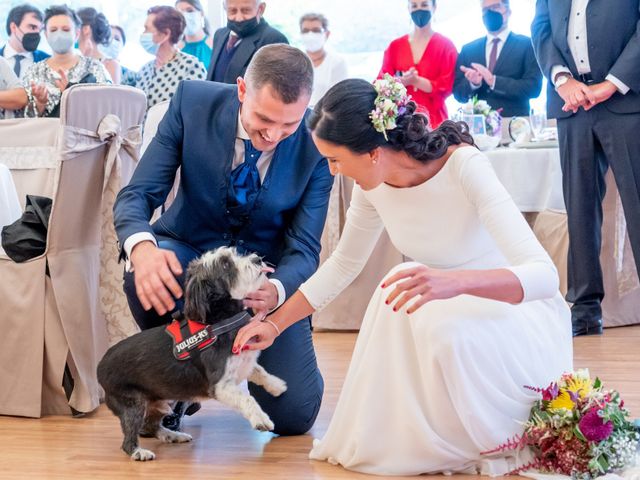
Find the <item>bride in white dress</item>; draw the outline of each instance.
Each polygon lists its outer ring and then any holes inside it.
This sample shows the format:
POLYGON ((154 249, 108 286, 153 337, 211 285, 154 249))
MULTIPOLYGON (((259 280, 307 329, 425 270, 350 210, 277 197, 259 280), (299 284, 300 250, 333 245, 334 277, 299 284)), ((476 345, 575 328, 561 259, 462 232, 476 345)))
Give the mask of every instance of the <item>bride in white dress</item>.
POLYGON ((443 472, 505 474, 515 465, 507 456, 487 459, 480 455, 521 432, 536 396, 523 386, 545 386, 573 367, 570 312, 558 289, 557 271, 495 174, 487 158, 472 145, 473 141, 463 125, 449 122, 429 132, 426 119, 402 98, 384 98, 391 89, 349 79, 334 86, 316 106, 309 123, 318 149, 328 160, 332 172, 349 176, 357 181, 343 234, 335 253, 282 307, 262 322, 253 322, 238 333, 236 348, 266 349, 283 329, 328 304, 359 274, 382 230, 386 228, 396 248, 415 261, 397 266, 384 278, 369 303, 338 404, 325 436, 315 443, 310 458, 342 465, 348 469, 377 475, 408 475, 443 472), (387 129, 371 120, 370 113, 386 99, 401 105, 396 128, 387 129))

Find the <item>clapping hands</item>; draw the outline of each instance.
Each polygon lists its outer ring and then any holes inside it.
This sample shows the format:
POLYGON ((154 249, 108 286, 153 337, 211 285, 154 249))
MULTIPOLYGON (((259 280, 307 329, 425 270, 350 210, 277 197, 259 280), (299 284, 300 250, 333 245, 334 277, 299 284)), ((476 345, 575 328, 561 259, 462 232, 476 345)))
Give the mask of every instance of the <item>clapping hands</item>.
POLYGON ((403 73, 403 75, 399 77, 400 82, 406 87, 409 86, 415 86, 419 78, 419 76, 416 67, 411 67, 410 69, 403 73))
POLYGON ((483 81, 488 85, 492 87, 495 81, 495 77, 491 71, 486 67, 478 63, 471 63, 471 67, 461 66, 460 69, 465 75, 465 78, 473 85, 477 87, 481 85, 483 81))

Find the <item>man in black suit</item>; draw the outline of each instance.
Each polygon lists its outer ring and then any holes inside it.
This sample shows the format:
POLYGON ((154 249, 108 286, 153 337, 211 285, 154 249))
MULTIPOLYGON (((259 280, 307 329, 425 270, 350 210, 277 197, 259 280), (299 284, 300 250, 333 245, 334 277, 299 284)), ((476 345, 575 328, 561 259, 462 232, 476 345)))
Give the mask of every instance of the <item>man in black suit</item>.
POLYGON ((510 32, 508 22, 511 12, 508 0, 482 0, 483 21, 488 31, 488 35, 463 46, 457 61, 453 92, 456 99, 460 102, 465 103, 474 96, 486 101, 493 109, 502 109, 501 114, 505 117, 529 115, 529 99, 539 97, 542 85, 542 76, 535 57, 530 38, 510 32))
POLYGON ((206 80, 232 84, 236 84, 237 78, 243 76, 254 54, 264 45, 279 43, 288 43, 287 39, 282 33, 270 26, 263 17, 266 6, 265 2, 258 0, 225 0, 224 4, 227 14, 228 22, 226 27, 217 30, 214 35, 212 56, 206 80))
POLYGON ((538 0, 532 28, 533 45, 542 71, 549 81, 548 98, 548 117, 557 118, 563 179, 564 197, 567 209, 570 244, 568 262, 568 288, 567 299, 572 305, 573 335, 598 334, 602 332, 601 302, 604 296, 602 273, 599 258, 601 245, 602 203, 605 192, 605 173, 611 165, 623 205, 630 240, 637 267, 640 272, 640 95, 640 0, 538 0))

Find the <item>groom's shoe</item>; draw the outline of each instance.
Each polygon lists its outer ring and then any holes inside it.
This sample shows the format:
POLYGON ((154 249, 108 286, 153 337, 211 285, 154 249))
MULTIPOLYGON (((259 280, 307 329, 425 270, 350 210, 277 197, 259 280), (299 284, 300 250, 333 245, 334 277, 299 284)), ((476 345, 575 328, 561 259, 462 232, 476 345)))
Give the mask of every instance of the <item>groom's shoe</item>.
POLYGON ((572 331, 573 337, 589 335, 601 335, 603 332, 603 325, 602 318, 584 320, 572 318, 572 331))

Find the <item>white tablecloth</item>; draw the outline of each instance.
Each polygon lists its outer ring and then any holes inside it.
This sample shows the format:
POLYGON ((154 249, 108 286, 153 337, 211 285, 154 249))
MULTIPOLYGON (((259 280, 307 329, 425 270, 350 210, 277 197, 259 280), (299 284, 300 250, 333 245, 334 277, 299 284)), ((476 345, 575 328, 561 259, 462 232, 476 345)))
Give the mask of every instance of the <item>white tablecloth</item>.
MULTIPOLYGON (((17 220, 21 216, 22 212, 13 180, 9 168, 0 163, 0 229, 5 226, 10 224, 17 220)), ((4 255, 4 251, 0 244, 0 255, 4 255)))
POLYGON ((560 164, 559 150, 555 148, 525 149, 520 148, 499 148, 485 152, 490 160, 498 177, 514 200, 520 211, 525 212, 541 212, 549 209, 559 211, 565 211, 562 193, 562 176, 560 164))

